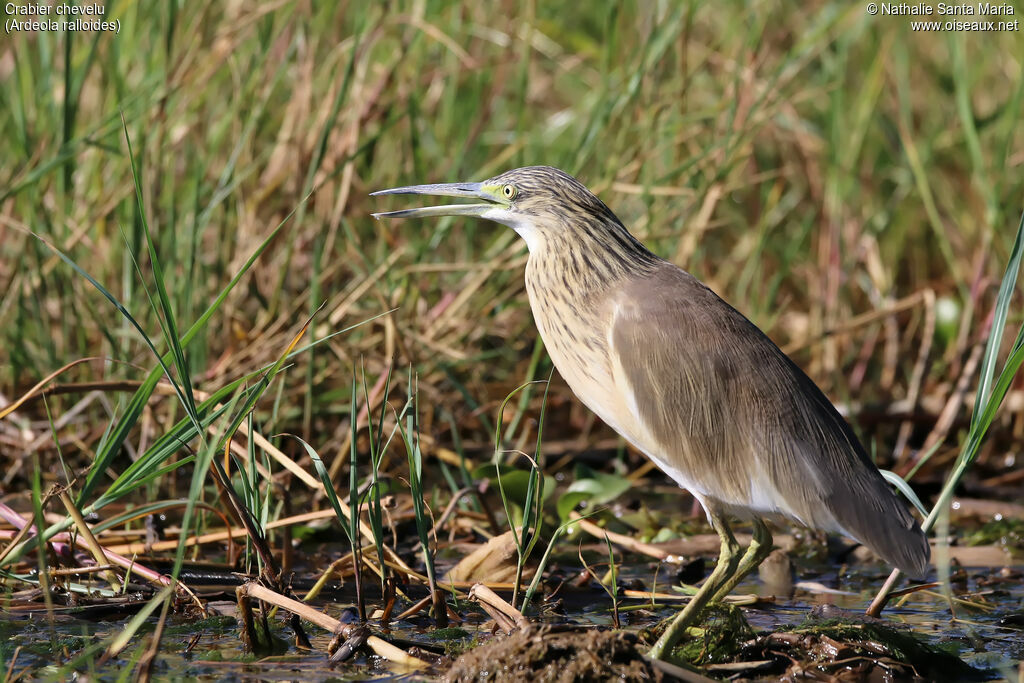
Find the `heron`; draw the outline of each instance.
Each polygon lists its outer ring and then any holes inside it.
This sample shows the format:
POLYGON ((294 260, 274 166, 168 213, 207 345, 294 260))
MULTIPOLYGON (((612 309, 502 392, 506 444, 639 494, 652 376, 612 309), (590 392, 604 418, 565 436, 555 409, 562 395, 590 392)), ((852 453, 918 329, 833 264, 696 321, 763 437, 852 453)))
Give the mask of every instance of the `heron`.
POLYGON ((374 218, 477 217, 511 227, 525 242, 529 252, 524 279, 535 324, 556 369, 579 400, 699 502, 720 539, 720 556, 711 573, 649 651, 649 656, 665 659, 708 604, 724 599, 772 551, 772 536, 765 522, 784 520, 853 538, 911 577, 925 576, 931 552, 924 532, 880 474, 852 429, 816 384, 757 326, 690 273, 649 251, 599 198, 572 176, 554 167, 534 166, 510 170, 482 182, 415 185, 379 191, 372 195, 409 194, 476 199, 483 201, 373 213, 374 218), (730 528, 730 517, 751 523, 753 531, 750 545, 742 551, 730 528))

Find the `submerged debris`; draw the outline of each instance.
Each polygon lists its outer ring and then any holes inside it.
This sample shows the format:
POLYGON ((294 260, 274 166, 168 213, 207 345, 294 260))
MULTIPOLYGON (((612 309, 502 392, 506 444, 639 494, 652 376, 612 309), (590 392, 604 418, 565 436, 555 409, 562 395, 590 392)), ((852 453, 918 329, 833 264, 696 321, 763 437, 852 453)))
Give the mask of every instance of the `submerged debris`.
POLYGON ((766 675, 783 680, 795 680, 803 678, 852 681, 880 681, 987 680, 989 675, 973 668, 954 655, 928 643, 908 629, 899 628, 888 622, 848 612, 829 606, 813 610, 805 622, 798 626, 762 635, 743 646, 739 658, 758 664, 758 676, 766 675), (765 667, 766 661, 774 661, 775 666, 765 667))
POLYGON ((607 631, 594 629, 563 631, 549 625, 531 625, 506 637, 496 637, 489 642, 460 656, 445 674, 444 681, 474 681, 517 682, 525 680, 558 683, 614 680, 626 682, 665 680, 663 674, 644 658, 637 637, 632 633, 607 631))
MULTIPOLYGON (((704 612, 700 626, 688 629, 686 638, 672 653, 672 659, 683 664, 699 666, 706 675, 744 681, 807 680, 876 681, 922 681, 945 680, 968 681, 987 680, 991 673, 974 669, 955 655, 925 641, 923 637, 884 620, 876 619, 830 606, 815 608, 801 625, 755 635, 739 608, 727 605, 712 605, 704 612)), ((652 643, 668 622, 664 622, 640 634, 652 643)))

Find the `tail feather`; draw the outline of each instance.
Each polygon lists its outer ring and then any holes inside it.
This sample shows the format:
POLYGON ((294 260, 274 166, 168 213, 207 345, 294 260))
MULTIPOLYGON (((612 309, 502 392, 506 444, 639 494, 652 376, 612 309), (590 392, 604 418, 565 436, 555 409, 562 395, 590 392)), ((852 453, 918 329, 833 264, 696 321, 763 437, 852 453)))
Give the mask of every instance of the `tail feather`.
MULTIPOLYGON (((831 412, 821 410, 818 431, 799 425, 777 432, 784 435, 774 438, 765 452, 783 454, 788 447, 792 456, 769 458, 769 478, 777 491, 782 492, 777 497, 783 512, 811 527, 844 533, 864 544, 886 561, 913 578, 922 578, 929 572, 930 546, 921 527, 870 460, 846 423, 829 405, 831 412)), ((810 411, 798 409, 792 413, 799 416, 808 415, 810 411)))
POLYGON ((786 461, 785 467, 779 465, 780 459, 774 459, 777 473, 785 473, 788 468, 802 465, 811 477, 787 475, 790 481, 815 481, 818 490, 795 493, 790 498, 799 517, 822 529, 831 526, 863 543, 886 561, 912 578, 923 578, 929 570, 930 546, 920 526, 878 471, 849 425, 812 381, 779 351, 784 364, 788 367, 795 391, 791 395, 790 410, 780 411, 780 433, 787 435, 774 450, 783 453, 787 445, 795 450, 796 462, 786 461))
POLYGON ((876 471, 869 474, 865 472, 850 489, 830 498, 830 508, 838 524, 843 531, 872 550, 883 559, 912 578, 919 579, 927 575, 930 558, 930 546, 924 533, 918 523, 889 488, 883 478, 876 471))

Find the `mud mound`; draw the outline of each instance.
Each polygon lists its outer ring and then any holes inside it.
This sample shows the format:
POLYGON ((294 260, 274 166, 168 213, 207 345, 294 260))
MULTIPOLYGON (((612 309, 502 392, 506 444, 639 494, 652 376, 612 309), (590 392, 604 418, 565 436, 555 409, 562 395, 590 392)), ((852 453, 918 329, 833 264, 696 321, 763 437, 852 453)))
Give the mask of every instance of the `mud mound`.
POLYGON ((533 625, 508 637, 499 637, 460 656, 445 674, 444 681, 470 681, 519 682, 524 680, 561 683, 616 680, 626 682, 664 680, 663 674, 644 659, 637 647, 638 641, 634 634, 624 632, 602 631, 594 629, 560 632, 547 625, 533 625))

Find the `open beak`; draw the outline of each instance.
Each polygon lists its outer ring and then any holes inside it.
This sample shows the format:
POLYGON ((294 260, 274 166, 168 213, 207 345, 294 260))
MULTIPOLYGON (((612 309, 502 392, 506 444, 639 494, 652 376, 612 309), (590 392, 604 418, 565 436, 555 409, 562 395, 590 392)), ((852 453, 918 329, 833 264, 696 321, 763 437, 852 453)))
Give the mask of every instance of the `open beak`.
POLYGON ((376 218, 459 216, 468 216, 481 217, 486 211, 496 208, 507 208, 507 204, 491 193, 483 190, 481 183, 451 183, 408 186, 372 192, 371 196, 398 194, 411 194, 453 197, 467 197, 483 199, 490 203, 443 205, 376 213, 371 214, 376 218))

